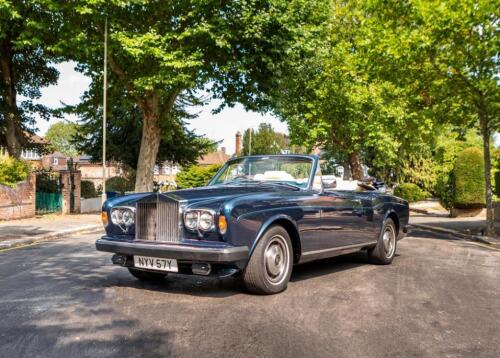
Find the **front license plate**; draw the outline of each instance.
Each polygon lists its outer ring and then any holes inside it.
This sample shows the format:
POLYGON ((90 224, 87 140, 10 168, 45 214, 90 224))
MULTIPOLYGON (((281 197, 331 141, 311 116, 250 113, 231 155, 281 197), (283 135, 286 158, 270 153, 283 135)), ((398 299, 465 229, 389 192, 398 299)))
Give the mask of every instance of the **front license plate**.
POLYGON ((174 259, 160 258, 140 256, 134 256, 134 266, 140 268, 156 270, 161 271, 178 272, 177 261, 174 259))

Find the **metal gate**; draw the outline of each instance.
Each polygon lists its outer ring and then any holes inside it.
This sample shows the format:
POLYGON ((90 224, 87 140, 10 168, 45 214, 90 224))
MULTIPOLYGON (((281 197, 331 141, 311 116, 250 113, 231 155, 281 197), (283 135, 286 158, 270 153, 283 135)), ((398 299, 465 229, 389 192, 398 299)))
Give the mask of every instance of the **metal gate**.
POLYGON ((62 193, 52 193, 36 192, 35 210, 36 214, 44 214, 58 212, 62 209, 62 193))

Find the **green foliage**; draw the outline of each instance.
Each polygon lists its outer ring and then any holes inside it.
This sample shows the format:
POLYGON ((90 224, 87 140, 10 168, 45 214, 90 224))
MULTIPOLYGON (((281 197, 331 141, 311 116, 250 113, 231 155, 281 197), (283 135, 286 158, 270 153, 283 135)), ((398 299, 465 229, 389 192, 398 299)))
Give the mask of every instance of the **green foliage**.
POLYGON ((11 155, 18 158, 21 153, 21 149, 31 146, 29 133, 32 133, 37 117, 48 120, 54 114, 49 108, 37 102, 41 95, 40 89, 45 86, 57 84, 58 72, 52 65, 56 58, 51 52, 52 47, 60 36, 60 30, 59 1, 53 0, 20 1, 15 0, 0 0, 0 70, 0 146, 5 146, 11 155))
POLYGON ((213 165, 204 167, 195 165, 190 167, 184 168, 176 176, 176 182, 179 189, 198 187, 207 185, 210 180, 221 167, 221 165, 213 165))
MULTIPOLYGON (((209 92, 210 97, 222 99, 222 106, 243 103, 247 109, 264 110, 269 109, 269 102, 265 94, 274 86, 274 80, 281 72, 279 67, 282 62, 305 45, 303 39, 306 32, 315 31, 310 22, 321 23, 321 19, 317 19, 317 13, 323 9, 324 1, 315 0, 227 1, 223 2, 182 0, 164 1, 151 1, 141 0, 130 2, 115 0, 105 2, 90 0, 77 0, 67 4, 65 15, 66 23, 64 29, 69 35, 60 45, 66 55, 79 63, 79 69, 92 78, 92 88, 87 94, 85 101, 102 101, 97 89, 102 76, 104 24, 104 19, 108 18, 109 36, 108 53, 110 94, 109 103, 119 103, 127 99, 124 109, 130 109, 132 101, 143 121, 132 125, 144 133, 141 138, 137 170, 137 189, 150 189, 153 179, 152 171, 156 161, 160 138, 174 145, 168 149, 183 148, 174 140, 183 129, 182 115, 175 113, 182 110, 183 105, 200 104, 194 94, 209 92)), ((123 121, 118 120, 116 131, 123 131, 123 121)))
POLYGON ((86 180, 82 180, 81 183, 81 197, 84 198, 94 198, 98 196, 94 183, 91 181, 86 180))
POLYGON ((43 170, 39 170, 36 174, 36 193, 60 193, 60 177, 59 173, 51 171, 43 170))
POLYGON ((496 171, 498 172, 495 172, 494 177, 495 186, 495 190, 494 192, 497 197, 500 197, 500 171, 496 171))
POLYGON ((456 208, 468 208, 483 207, 485 204, 485 176, 484 159, 481 150, 476 148, 467 148, 460 153, 457 157, 454 170, 454 197, 453 206, 456 208))
POLYGON ((265 123, 261 123, 256 131, 253 129, 248 129, 244 132, 243 139, 242 155, 246 155, 281 154, 286 145, 286 139, 284 134, 275 131, 270 124, 265 123), (251 142, 249 141, 251 136, 251 142))
POLYGON ((117 177, 113 177, 106 180, 106 191, 109 192, 117 192, 121 194, 125 194, 125 192, 132 191, 134 190, 134 181, 123 177, 121 177, 115 176, 117 177))
POLYGON ((402 198, 410 202, 412 202, 424 200, 429 197, 429 193, 426 192, 419 187, 415 184, 411 183, 402 183, 397 186, 394 191, 394 195, 402 198))
POLYGON ((0 156, 0 184, 12 187, 15 187, 17 183, 25 181, 31 171, 31 167, 29 163, 25 161, 21 160, 17 160, 11 157, 5 156, 4 157, 0 156))
POLYGON ((49 141, 50 150, 54 152, 57 151, 69 157, 76 157, 79 153, 74 143, 74 139, 79 131, 79 127, 77 124, 69 122, 57 122, 59 123, 52 124, 46 132, 45 139, 49 141))

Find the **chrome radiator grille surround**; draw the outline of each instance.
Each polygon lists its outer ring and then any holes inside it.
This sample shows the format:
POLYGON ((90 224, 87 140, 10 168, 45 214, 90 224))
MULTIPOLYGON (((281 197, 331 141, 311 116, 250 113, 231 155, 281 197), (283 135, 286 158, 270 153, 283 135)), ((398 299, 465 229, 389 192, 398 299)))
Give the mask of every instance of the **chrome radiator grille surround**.
POLYGON ((179 202, 165 197, 157 197, 156 201, 137 202, 136 217, 135 240, 141 240, 171 242, 179 242, 181 232, 180 228, 181 218, 179 207, 179 202))

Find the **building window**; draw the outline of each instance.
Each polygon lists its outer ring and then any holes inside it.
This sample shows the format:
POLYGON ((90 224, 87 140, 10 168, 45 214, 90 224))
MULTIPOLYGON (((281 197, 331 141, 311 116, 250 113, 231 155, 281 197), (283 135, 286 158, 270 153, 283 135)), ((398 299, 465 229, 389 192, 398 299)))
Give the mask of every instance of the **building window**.
POLYGON ((56 157, 52 158, 52 165, 54 165, 54 166, 59 164, 58 159, 59 158, 56 157))

